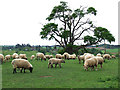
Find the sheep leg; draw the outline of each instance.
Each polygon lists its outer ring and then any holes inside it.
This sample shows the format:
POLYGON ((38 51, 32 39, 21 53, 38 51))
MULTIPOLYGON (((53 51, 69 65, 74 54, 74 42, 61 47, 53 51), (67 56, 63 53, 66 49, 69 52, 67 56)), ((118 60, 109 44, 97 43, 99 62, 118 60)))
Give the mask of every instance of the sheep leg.
POLYGON ((51 68, 53 68, 53 64, 51 64, 51 68))
POLYGON ((102 69, 102 64, 100 64, 101 66, 102 69))
POLYGON ((61 64, 59 62, 59 66, 61 69, 61 64))
POLYGON ((24 69, 24 74, 25 72, 25 67, 24 69))
POLYGON ((16 68, 13 69, 13 74, 16 73, 17 73, 16 70, 16 68))
POLYGON ((48 65, 48 69, 50 64, 50 62, 48 65))
POLYGON ((96 71, 97 69, 97 65, 95 65, 96 67, 96 71))
POLYGON ((55 64, 55 69, 57 65, 58 64, 55 64))
POLYGON ((20 71, 22 73, 23 68, 21 68, 20 71))

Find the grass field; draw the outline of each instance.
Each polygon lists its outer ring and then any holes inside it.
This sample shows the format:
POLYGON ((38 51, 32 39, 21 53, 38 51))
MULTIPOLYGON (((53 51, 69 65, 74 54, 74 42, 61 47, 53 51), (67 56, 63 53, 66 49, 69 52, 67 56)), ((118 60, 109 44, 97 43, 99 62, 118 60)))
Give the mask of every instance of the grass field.
MULTIPOLYGON (((83 64, 78 64, 78 60, 67 60, 65 61, 67 62, 62 64, 62 68, 59 68, 57 65, 57 68, 49 68, 48 70, 48 61, 36 61, 38 60, 30 61, 30 63, 34 66, 33 73, 31 73, 27 70, 26 69, 26 73, 20 73, 18 70, 18 73, 14 74, 12 73, 13 69, 11 63, 11 62, 4 63, 2 66, 2 87, 5 88, 118 88, 118 57, 117 59, 107 60, 106 61, 103 65, 103 67, 101 70, 99 65, 99 71, 85 71, 83 67, 83 64)), ((31 55, 37 53, 33 51, 29 51, 31 52, 25 52, 29 58, 27 59, 29 59, 31 55)), ((9 52, 5 51, 4 54, 13 53, 13 51, 9 52)), ((22 52, 23 51, 19 52, 22 53, 22 52)))

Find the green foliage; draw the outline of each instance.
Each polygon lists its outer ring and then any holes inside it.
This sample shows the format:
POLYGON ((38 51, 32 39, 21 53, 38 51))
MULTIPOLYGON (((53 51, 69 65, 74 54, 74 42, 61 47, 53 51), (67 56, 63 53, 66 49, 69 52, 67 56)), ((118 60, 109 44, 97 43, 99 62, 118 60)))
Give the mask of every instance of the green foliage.
POLYGON ((90 7, 87 9, 87 12, 95 15, 97 14, 97 10, 94 9, 96 8, 90 7))
POLYGON ((86 43, 90 44, 90 45, 95 43, 97 39, 91 36, 88 36, 88 35, 84 37, 84 43, 86 43))

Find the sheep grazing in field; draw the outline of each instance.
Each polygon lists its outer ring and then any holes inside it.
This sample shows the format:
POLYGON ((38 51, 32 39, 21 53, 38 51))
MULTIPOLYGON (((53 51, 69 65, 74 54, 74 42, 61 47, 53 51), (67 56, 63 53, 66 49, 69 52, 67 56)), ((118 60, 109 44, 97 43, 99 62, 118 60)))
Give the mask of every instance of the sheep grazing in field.
POLYGON ((20 71, 22 74, 22 69, 24 69, 24 73, 25 73, 25 69, 29 69, 32 74, 33 67, 28 60, 22 59, 14 59, 14 61, 13 59, 11 63, 13 66, 13 74, 16 73, 17 73, 16 70, 16 68, 21 68, 20 71))
POLYGON ((103 57, 95 56, 97 57, 93 57, 97 59, 99 65, 100 63, 101 67, 102 69, 102 65, 104 61, 103 57))
POLYGON ((52 69, 53 68, 53 64, 55 64, 55 69, 58 63, 60 68, 61 68, 61 63, 65 63, 66 62, 62 59, 52 58, 48 60, 48 69, 50 64, 52 69))
POLYGON ((106 59, 110 60, 111 58, 112 57, 108 54, 104 54, 103 57, 105 59, 106 59))
POLYGON ((13 59, 17 59, 19 57, 17 53, 14 53, 12 56, 13 59))
POLYGON ((10 55, 6 55, 5 58, 5 62, 9 60, 10 60, 11 56, 10 55))
POLYGON ((64 59, 64 55, 61 55, 61 59, 64 59))
POLYGON ((84 56, 83 64, 84 62, 84 61, 90 58, 94 57, 94 55, 89 53, 85 53, 84 56))
POLYGON ((69 55, 66 51, 63 55, 64 55, 64 59, 68 59, 69 61, 69 55))
POLYGON ((113 55, 110 57, 116 59, 116 57, 117 56, 113 55))
POLYGON ((79 63, 80 65, 82 59, 84 62, 84 55, 79 55, 81 56, 78 56, 79 63))
POLYGON ((76 54, 73 54, 72 53, 73 57, 72 59, 76 59, 76 54))
POLYGON ((27 59, 26 54, 21 54, 20 53, 19 58, 24 59, 28 60, 27 59))
POLYGON ((85 70, 89 71, 88 70, 88 68, 91 67, 93 71, 95 65, 97 70, 98 60, 96 58, 92 57, 93 58, 90 58, 86 60, 85 61, 84 65, 83 65, 85 70))
POLYGON ((61 59, 62 58, 61 54, 56 54, 55 58, 56 56, 56 58, 61 59))
POLYGON ((35 57, 35 55, 31 55, 31 59, 32 61, 35 57))
POLYGON ((4 59, 4 55, 2 54, 0 54, 0 63, 2 64, 4 59))
POLYGON ((51 59, 52 57, 53 59, 53 55, 49 55, 51 59))
POLYGON ((101 57, 101 54, 99 53, 95 56, 101 57))
POLYGON ((41 61, 44 60, 46 61, 46 58, 44 54, 42 53, 38 53, 36 54, 37 60, 41 59, 41 61))
POLYGON ((46 59, 50 59, 50 55, 45 55, 46 59))

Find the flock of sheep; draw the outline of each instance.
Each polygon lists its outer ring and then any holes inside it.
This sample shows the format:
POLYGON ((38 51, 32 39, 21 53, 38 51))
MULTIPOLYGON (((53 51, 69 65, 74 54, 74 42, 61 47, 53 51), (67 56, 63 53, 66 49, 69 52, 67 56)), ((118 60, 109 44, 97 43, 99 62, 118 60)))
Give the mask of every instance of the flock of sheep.
MULTIPOLYGON (((100 63, 100 65, 102 69, 102 65, 105 61, 105 59, 109 59, 108 60, 112 58, 116 58, 115 55, 111 55, 111 56, 108 54, 102 54, 102 56, 99 52, 96 56, 90 53, 84 53, 84 54, 79 56, 79 55, 77 56, 74 54, 71 55, 66 52, 62 55, 60 54, 56 54, 54 59, 53 55, 45 55, 42 53, 36 53, 36 58, 35 56, 35 55, 31 55, 31 60, 34 60, 35 58, 38 60, 42 59, 41 60, 41 61, 43 60, 47 61, 45 60, 48 59, 48 69, 51 64, 51 68, 53 68, 53 64, 55 64, 55 69, 57 65, 58 64, 61 69, 61 63, 65 63, 65 60, 74 59, 78 58, 79 64, 81 64, 81 60, 83 60, 83 64, 85 65, 83 65, 85 70, 88 70, 88 68, 91 68, 93 71, 95 66, 97 71, 97 67, 100 63)), ((12 58, 13 59, 11 63, 13 66, 13 73, 16 73, 16 68, 19 68, 21 73, 22 73, 23 68, 24 69, 24 74, 25 72, 25 70, 28 69, 29 69, 32 74, 33 67, 27 59, 28 59, 26 55, 27 54, 19 54, 19 55, 16 53, 12 54, 14 55, 6 55, 5 58, 3 54, 0 54, 0 58, 1 64, 4 62, 8 61, 12 58)))

